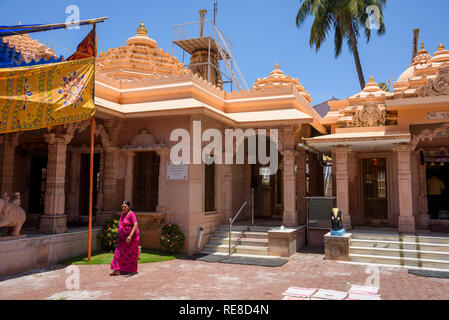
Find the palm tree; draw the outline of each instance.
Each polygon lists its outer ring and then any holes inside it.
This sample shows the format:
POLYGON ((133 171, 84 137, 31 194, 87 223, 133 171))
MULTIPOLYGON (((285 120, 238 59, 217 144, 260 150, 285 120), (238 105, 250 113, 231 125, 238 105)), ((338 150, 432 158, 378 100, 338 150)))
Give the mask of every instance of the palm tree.
POLYGON ((315 46, 317 52, 333 28, 334 33, 335 55, 336 59, 342 52, 343 40, 345 40, 349 49, 353 54, 361 88, 365 88, 365 79, 363 73, 358 50, 358 39, 363 31, 368 44, 371 36, 371 29, 367 21, 370 17, 366 11, 369 6, 377 6, 379 15, 379 23, 377 31, 378 35, 385 34, 385 25, 383 19, 383 8, 386 4, 386 0, 301 0, 301 6, 297 14, 296 20, 296 24, 299 28, 309 16, 313 16, 314 20, 311 28, 309 43, 311 47, 315 46))

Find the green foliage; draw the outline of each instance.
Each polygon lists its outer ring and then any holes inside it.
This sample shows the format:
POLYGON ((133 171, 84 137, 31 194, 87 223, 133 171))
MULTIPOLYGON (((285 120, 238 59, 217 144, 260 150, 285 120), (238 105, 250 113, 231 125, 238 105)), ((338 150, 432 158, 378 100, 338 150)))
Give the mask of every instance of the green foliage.
POLYGON ((163 247, 167 250, 172 253, 176 253, 180 251, 184 245, 185 237, 184 235, 178 226, 174 224, 168 224, 163 227, 160 237, 160 242, 163 247))
MULTIPOLYGON (((111 264, 114 254, 113 252, 99 252, 91 255, 91 260, 89 263, 86 256, 82 256, 66 260, 67 261, 59 262, 64 265, 107 265, 111 264)), ((157 250, 147 249, 143 249, 138 260, 138 263, 147 263, 160 262, 172 260, 183 256, 179 255, 167 254, 163 252, 157 250)))
POLYGON ((106 220, 103 225, 103 229, 100 235, 99 236, 100 242, 101 240, 101 245, 104 251, 113 251, 116 249, 118 233, 118 225, 119 221, 118 220, 114 218, 109 218, 111 219, 106 220))
POLYGON ((367 10, 370 6, 376 6, 378 10, 379 25, 377 31, 378 36, 384 34, 386 29, 383 17, 383 8, 385 7, 387 0, 302 0, 296 18, 296 26, 301 27, 309 16, 313 17, 313 23, 310 32, 309 44, 318 51, 323 43, 333 31, 334 33, 334 39, 335 57, 338 57, 342 51, 343 43, 346 43, 348 47, 354 56, 359 78, 363 89, 365 83, 358 53, 358 40, 363 33, 368 43, 370 39, 372 30, 366 23, 369 18, 367 10))

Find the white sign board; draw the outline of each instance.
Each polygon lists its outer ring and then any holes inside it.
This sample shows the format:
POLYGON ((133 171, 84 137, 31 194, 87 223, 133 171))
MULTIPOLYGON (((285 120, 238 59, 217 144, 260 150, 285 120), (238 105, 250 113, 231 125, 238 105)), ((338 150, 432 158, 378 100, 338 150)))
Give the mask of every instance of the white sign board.
POLYGON ((441 112, 428 112, 428 120, 434 120, 449 119, 449 112, 443 111, 441 112))
POLYGON ((188 178, 188 165, 184 164, 175 164, 171 162, 167 162, 167 180, 187 180, 188 178))

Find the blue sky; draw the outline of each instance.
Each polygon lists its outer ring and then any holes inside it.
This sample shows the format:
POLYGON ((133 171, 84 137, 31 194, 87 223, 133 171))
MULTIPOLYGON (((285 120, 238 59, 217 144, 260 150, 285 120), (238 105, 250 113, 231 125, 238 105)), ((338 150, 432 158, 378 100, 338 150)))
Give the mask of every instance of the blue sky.
MULTIPOLYGON (((272 71, 276 62, 280 64, 281 70, 294 77, 299 79, 312 96, 313 100, 312 104, 317 104, 331 97, 344 98, 360 91, 359 84, 352 55, 346 47, 338 59, 334 58, 333 36, 326 41, 318 53, 308 45, 311 17, 300 30, 295 26, 295 18, 301 1, 297 0, 219 0, 217 25, 232 42, 234 56, 249 86, 258 78, 264 77, 272 71)), ((127 39, 135 34, 140 21, 143 20, 149 31, 150 37, 156 40, 161 48, 171 53, 172 26, 176 24, 197 21, 199 9, 207 9, 209 18, 213 17, 213 4, 216 0, 167 0, 163 1, 147 0, 134 1, 76 0, 64 1, 30 0, 22 1, 0 0, 0 24, 9 25, 17 24, 21 20, 23 24, 63 22, 67 19, 66 9, 67 5, 77 5, 80 9, 80 19, 108 16, 109 20, 98 26, 98 43, 100 51, 124 45, 127 39)), ((385 12, 386 34, 380 37, 374 35, 368 44, 363 40, 359 47, 362 64, 366 79, 372 74, 377 81, 384 81, 394 74, 395 81, 410 63, 412 50, 412 29, 421 28, 420 40, 424 41, 427 49, 433 54, 441 41, 449 49, 449 20, 447 16, 449 9, 449 0, 389 0, 385 12)), ((64 30, 34 34, 33 36, 66 57, 73 51, 90 29, 85 27, 80 30, 64 30)), ((181 59, 180 50, 175 50, 175 54, 181 59)))

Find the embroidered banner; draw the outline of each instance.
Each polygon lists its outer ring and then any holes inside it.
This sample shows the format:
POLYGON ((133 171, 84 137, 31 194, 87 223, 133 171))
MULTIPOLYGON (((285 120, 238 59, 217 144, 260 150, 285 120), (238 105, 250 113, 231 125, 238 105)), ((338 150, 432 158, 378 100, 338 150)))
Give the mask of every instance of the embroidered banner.
POLYGON ((0 114, 1 120, 0 133, 38 129, 73 122, 85 120, 91 117, 95 111, 93 99, 94 73, 94 58, 28 67, 10 68, 0 69, 0 114))

